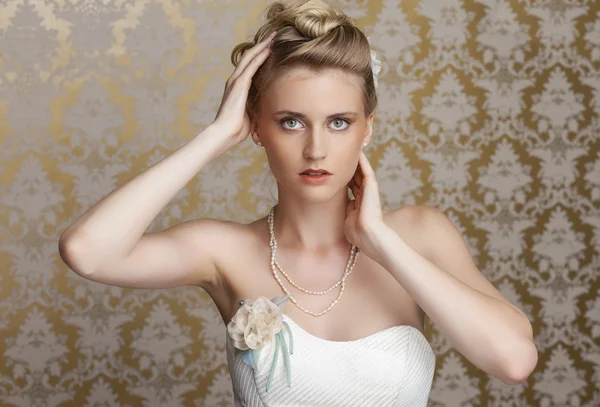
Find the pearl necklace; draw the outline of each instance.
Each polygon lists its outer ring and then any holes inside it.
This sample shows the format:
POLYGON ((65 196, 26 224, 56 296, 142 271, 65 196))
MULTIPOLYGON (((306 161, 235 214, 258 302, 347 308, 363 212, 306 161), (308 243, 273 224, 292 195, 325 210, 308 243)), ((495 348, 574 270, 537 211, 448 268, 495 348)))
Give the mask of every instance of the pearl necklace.
POLYGON ((275 207, 272 207, 267 218, 270 236, 271 260, 270 262, 273 275, 280 286, 293 303, 304 312, 314 316, 320 316, 331 310, 339 301, 344 293, 346 280, 352 272, 357 260, 360 250, 354 245, 351 246, 350 254, 346 265, 344 274, 340 280, 335 285, 324 291, 310 291, 299 286, 293 281, 276 261, 275 256, 277 245, 274 232, 274 211, 275 207), (322 311, 317 313, 310 311, 299 305, 297 301, 286 288, 278 275, 277 270, 281 271, 291 285, 307 294, 316 295, 324 295, 330 292, 341 284, 341 288, 338 296, 329 307, 322 311))

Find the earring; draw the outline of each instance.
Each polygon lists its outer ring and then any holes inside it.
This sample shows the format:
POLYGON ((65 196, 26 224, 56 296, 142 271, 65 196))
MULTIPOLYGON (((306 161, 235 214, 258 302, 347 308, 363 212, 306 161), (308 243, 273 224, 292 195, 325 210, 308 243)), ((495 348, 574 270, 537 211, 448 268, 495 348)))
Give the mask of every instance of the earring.
POLYGON ((262 144, 259 140, 257 143, 257 146, 262 147, 262 144))
POLYGON ((363 142, 363 145, 362 145, 364 149, 367 145, 367 142, 363 142))

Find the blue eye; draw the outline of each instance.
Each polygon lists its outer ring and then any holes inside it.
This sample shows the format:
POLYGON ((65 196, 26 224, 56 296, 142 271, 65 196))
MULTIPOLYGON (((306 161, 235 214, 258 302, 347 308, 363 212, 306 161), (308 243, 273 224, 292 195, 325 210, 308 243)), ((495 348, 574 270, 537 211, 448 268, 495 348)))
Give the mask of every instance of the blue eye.
POLYGON ((340 128, 336 126, 335 127, 336 130, 345 130, 348 126, 349 128, 350 123, 346 120, 344 119, 338 118, 333 120, 334 124, 336 122, 346 123, 347 125, 346 127, 342 128, 340 128))
MULTIPOLYGON (((285 118, 287 119, 283 119, 281 123, 283 124, 291 122, 298 122, 298 120, 289 118, 285 118)), ((287 127, 284 126, 284 128, 291 130, 295 130, 295 128, 291 128, 287 127)))
MULTIPOLYGON (((334 123, 333 129, 337 131, 340 131, 345 130, 350 126, 350 122, 348 120, 340 118, 337 118, 331 121, 334 123), (346 126, 345 127, 341 127, 345 122, 346 126)), ((297 130, 298 128, 293 126, 289 127, 284 124, 288 123, 289 124, 290 122, 294 123, 298 123, 300 122, 296 119, 290 118, 286 118, 282 120, 281 121, 282 126, 283 125, 286 130, 297 130)))

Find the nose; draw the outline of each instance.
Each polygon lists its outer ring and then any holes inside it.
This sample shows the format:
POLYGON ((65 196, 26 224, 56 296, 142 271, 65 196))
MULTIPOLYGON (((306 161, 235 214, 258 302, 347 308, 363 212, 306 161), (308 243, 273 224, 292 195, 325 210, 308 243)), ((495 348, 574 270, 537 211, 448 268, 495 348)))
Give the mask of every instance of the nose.
POLYGON ((311 160, 319 160, 324 159, 327 155, 328 143, 327 134, 326 130, 320 129, 314 129, 311 131, 307 132, 307 135, 305 139, 304 151, 303 152, 304 158, 311 160))

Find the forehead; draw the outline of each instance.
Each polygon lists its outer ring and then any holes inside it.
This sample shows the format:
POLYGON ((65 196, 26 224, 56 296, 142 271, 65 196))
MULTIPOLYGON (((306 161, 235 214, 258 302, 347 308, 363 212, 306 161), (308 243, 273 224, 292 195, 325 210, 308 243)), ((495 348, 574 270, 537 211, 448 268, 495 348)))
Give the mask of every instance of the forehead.
POLYGON ((352 110, 361 111, 363 106, 361 82, 357 75, 347 73, 339 69, 329 68, 317 71, 303 67, 298 67, 277 76, 262 97, 263 106, 268 110, 272 110, 284 108, 290 110, 302 110, 310 114, 311 111, 326 114, 331 110, 340 111, 352 110))

